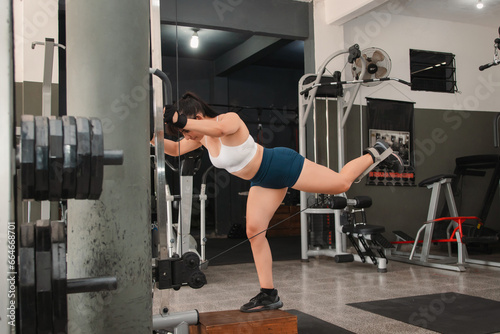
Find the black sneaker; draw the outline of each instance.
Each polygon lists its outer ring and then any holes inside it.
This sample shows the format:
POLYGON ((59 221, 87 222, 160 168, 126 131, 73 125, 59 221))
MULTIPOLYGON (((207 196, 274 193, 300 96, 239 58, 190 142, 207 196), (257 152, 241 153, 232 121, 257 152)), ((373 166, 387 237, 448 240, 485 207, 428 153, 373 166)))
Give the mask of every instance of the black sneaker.
POLYGON ((261 290, 261 292, 247 303, 243 305, 240 309, 241 312, 246 312, 246 313, 277 309, 281 308, 283 305, 279 297, 276 288, 270 295, 269 295, 261 290))
MULTIPOLYGON (((402 173, 404 169, 404 165, 403 161, 399 155, 393 152, 382 161, 380 163, 378 167, 388 169, 398 173, 402 173)), ((387 149, 391 149, 388 143, 382 140, 378 140, 373 147, 381 156, 387 149)), ((375 157, 373 153, 367 150, 363 153, 368 153, 372 155, 374 162, 377 162, 379 159, 379 157, 375 157)))

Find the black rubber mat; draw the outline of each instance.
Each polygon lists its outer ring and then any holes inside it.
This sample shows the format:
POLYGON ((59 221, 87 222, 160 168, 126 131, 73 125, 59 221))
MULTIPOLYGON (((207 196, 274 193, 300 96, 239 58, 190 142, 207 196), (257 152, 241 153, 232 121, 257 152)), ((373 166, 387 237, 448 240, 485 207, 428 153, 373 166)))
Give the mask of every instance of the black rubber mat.
POLYGON ((289 313, 297 316, 298 334, 349 334, 354 333, 317 318, 308 314, 293 309, 285 311, 289 313))
MULTIPOLYGON (((213 238, 206 241, 206 257, 209 261, 209 266, 220 265, 236 264, 243 263, 253 263, 253 258, 249 241, 245 241, 245 239, 213 238), (237 247, 239 243, 243 243, 237 247), (230 248, 235 247, 234 250, 230 248)), ((296 260, 300 260, 300 237, 273 237, 268 239, 273 256, 274 261, 296 260)))
POLYGON ((451 292, 434 294, 401 298, 383 300, 348 304, 349 305, 370 312, 416 326, 442 333, 465 334, 477 334, 496 333, 500 332, 500 323, 499 319, 500 311, 500 302, 483 298, 477 297, 451 292))

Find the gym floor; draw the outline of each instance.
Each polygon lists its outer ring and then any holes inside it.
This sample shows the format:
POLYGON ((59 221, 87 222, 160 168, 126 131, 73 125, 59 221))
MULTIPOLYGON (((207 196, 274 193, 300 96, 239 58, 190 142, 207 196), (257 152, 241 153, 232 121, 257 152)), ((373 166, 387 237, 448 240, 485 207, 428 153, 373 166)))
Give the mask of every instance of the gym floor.
MULTIPOLYGON (((436 333, 428 330, 367 312, 347 305, 351 303, 438 293, 453 292, 500 301, 500 267, 469 266, 465 272, 455 272, 390 261, 387 273, 378 273, 375 266, 356 262, 352 263, 337 263, 330 257, 316 257, 304 263, 299 260, 274 262, 274 273, 275 285, 284 304, 283 310, 294 309, 313 316, 355 333, 436 333)), ((259 289, 257 277, 253 263, 211 266, 204 271, 208 282, 203 288, 196 290, 184 287, 177 291, 171 290, 155 291, 153 302, 153 312, 157 314, 161 306, 167 306, 171 312, 186 311, 196 309, 200 312, 218 311, 239 309, 241 305, 257 294, 259 289)), ((493 255, 470 256, 500 263, 500 255, 496 251, 493 255)))

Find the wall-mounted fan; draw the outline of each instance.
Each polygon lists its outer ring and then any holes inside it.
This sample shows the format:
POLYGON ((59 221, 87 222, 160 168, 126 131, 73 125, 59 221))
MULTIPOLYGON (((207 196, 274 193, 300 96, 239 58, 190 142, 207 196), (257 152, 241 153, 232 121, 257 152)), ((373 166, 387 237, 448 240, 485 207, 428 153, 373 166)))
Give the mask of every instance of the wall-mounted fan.
MULTIPOLYGON (((379 79, 388 77, 390 73, 391 67, 391 60, 388 54, 384 50, 377 48, 371 47, 373 48, 368 48, 361 51, 361 56, 366 60, 367 64, 366 71, 364 77, 360 78, 362 67, 362 61, 360 58, 356 59, 352 66, 352 71, 353 77, 357 80, 364 79, 379 79)), ((378 82, 364 83, 362 85, 369 86, 373 86, 381 83, 379 80, 378 82)))

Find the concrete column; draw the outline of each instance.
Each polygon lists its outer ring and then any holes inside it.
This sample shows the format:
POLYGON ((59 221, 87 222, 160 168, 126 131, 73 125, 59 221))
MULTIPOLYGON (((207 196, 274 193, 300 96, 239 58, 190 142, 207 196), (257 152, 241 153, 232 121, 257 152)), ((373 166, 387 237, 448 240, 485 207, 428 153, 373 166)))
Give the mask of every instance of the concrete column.
POLYGON ((68 206, 68 278, 104 276, 112 275, 118 278, 118 287, 117 291, 69 295, 69 320, 68 329, 70 333, 152 333, 151 256, 150 226, 149 93, 148 79, 149 57, 149 2, 145 0, 75 0, 66 2, 67 88, 68 115, 100 118, 103 123, 105 149, 124 149, 124 164, 120 166, 105 166, 105 171, 102 195, 98 201, 70 200, 68 206))

